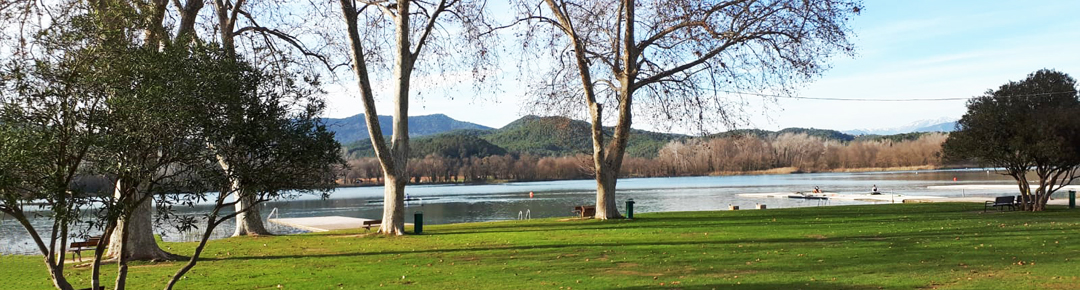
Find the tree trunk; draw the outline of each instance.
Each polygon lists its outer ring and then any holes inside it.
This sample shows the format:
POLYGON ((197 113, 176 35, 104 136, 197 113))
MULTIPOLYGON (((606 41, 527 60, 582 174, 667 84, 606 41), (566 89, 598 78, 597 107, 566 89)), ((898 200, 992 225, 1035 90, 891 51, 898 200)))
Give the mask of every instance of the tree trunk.
MULTIPOLYGON (((102 259, 105 252, 105 247, 108 245, 99 243, 99 244, 94 250, 93 254, 94 258, 91 267, 91 289, 97 289, 101 284, 100 276, 102 259)), ((109 236, 114 232, 116 227, 115 220, 109 219, 104 230, 104 235, 109 236)))
MULTIPOLYGON (((66 279, 63 275, 61 268, 56 266, 49 262, 46 262, 53 282, 54 287, 58 289, 65 290, 70 290, 74 289, 73 287, 66 279)), ((46 257, 47 261, 50 258, 46 257)))
POLYGON ((247 196, 239 199, 235 205, 235 209, 237 213, 236 218, 236 228, 233 236, 238 236, 251 235, 255 236, 262 235, 272 235, 264 226, 258 206, 252 206, 251 205, 255 203, 255 196, 247 196), (248 210, 246 211, 242 211, 245 207, 251 206, 248 210))
POLYGON ((411 12, 409 8, 410 1, 398 1, 396 9, 395 25, 396 41, 395 62, 393 70, 393 78, 395 83, 393 95, 394 99, 393 128, 391 144, 387 144, 380 128, 369 77, 363 52, 362 39, 359 33, 357 19, 357 11, 353 1, 341 0, 340 3, 348 30, 351 47, 353 66, 363 101, 369 136, 383 173, 384 195, 384 212, 379 232, 388 235, 404 235, 404 190, 408 181, 407 166, 409 147, 408 126, 409 84, 416 57, 411 51, 409 20, 411 12))
MULTIPOLYGON (((226 49, 227 53, 231 56, 235 56, 234 28, 235 24, 235 19, 232 19, 229 15, 230 9, 239 9, 238 5, 242 5, 242 1, 237 1, 235 8, 231 3, 227 5, 220 0, 214 0, 214 9, 217 17, 219 26, 219 35, 222 43, 222 47, 226 49)), ((202 2, 200 1, 192 1, 195 2, 202 2)))
POLYGON ((400 177, 390 174, 386 174, 384 188, 384 210, 380 227, 379 232, 388 235, 404 235, 404 220, 405 216, 404 195, 405 188, 407 181, 407 177, 400 177))
POLYGON ((1027 172, 1020 171, 1010 170, 1010 175, 1016 180, 1018 188, 1020 192, 1019 200, 1020 204, 1019 208, 1023 211, 1034 211, 1032 200, 1033 197, 1030 193, 1030 187, 1025 175, 1027 172))
POLYGON ((385 179, 384 188, 384 211, 379 233, 389 235, 400 235, 404 234, 405 205, 404 201, 405 187, 409 180, 407 169, 409 147, 408 124, 409 90, 411 75, 415 59, 411 51, 410 36, 410 20, 409 1, 400 1, 397 8, 396 29, 397 39, 394 72, 394 79, 397 83, 394 89, 394 105, 392 143, 389 149, 391 158, 381 159, 382 163, 391 163, 393 166, 383 166, 385 179))
MULTIPOLYGON (((256 235, 272 235, 269 231, 265 229, 258 207, 252 206, 245 213, 244 209, 255 203, 255 196, 250 196, 242 197, 243 190, 240 186, 240 181, 235 177, 229 177, 230 181, 227 188, 223 190, 224 194, 228 194, 231 192, 236 200, 235 208, 236 216, 236 226, 233 236, 256 235)), ((218 154, 215 156, 222 171, 232 176, 231 166, 222 155, 218 154)), ((215 146, 207 142, 207 148, 211 150, 215 150, 215 146)))
POLYGON ((130 232, 130 226, 135 224, 134 223, 126 224, 121 223, 119 226, 117 233, 121 233, 119 236, 119 242, 112 244, 120 254, 115 257, 117 257, 118 267, 117 276, 114 284, 115 290, 124 290, 126 286, 126 281, 128 270, 128 263, 130 255, 127 253, 131 253, 133 249, 129 249, 130 244, 126 243, 129 241, 130 235, 124 235, 123 232, 130 232))
POLYGON ((9 214, 25 228, 41 252, 53 283, 57 289, 67 290, 74 289, 72 287, 63 274, 62 263, 56 263, 50 254, 50 245, 48 247, 23 213, 19 211, 17 212, 5 212, 9 214))
POLYGON ((218 203, 217 207, 209 217, 207 221, 207 224, 199 243, 194 252, 185 265, 173 275, 167 283, 165 290, 171 290, 177 282, 196 265, 198 260, 205 248, 207 242, 215 229, 219 223, 218 218, 218 213, 221 208, 222 204, 218 203))
MULTIPOLYGON (((121 219, 118 224, 110 239, 108 256, 118 258, 118 249, 122 248, 126 251, 128 260, 147 261, 164 261, 174 259, 174 255, 166 252, 159 248, 153 234, 152 213, 151 198, 147 198, 125 219, 121 219), (126 245, 124 243, 122 238, 125 230, 129 232, 126 245)), ((119 187, 117 187, 117 194, 119 194, 119 187)))
POLYGON ((596 210, 595 218, 600 219, 611 219, 622 218, 617 208, 616 197, 615 197, 617 178, 617 173, 610 170, 606 170, 603 172, 599 172, 596 176, 597 183, 596 210))
POLYGON ((204 5, 203 1, 195 0, 189 0, 180 10, 180 16, 179 27, 176 36, 179 41, 190 41, 194 40, 195 36, 194 28, 199 12, 204 5))
POLYGON ((1034 199, 1033 211, 1042 211, 1044 210, 1049 199, 1049 196, 1046 184, 1044 184, 1045 180, 1040 180, 1040 187, 1036 190, 1037 194, 1033 197, 1034 199))

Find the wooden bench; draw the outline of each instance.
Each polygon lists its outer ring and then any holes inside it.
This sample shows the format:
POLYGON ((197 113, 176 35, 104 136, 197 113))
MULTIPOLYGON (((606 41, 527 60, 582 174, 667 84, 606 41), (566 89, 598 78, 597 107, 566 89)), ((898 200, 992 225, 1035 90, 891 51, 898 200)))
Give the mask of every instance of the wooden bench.
POLYGON ((365 230, 369 230, 373 227, 376 227, 381 226, 382 219, 379 220, 373 220, 363 221, 363 226, 361 227, 367 229, 365 230))
MULTIPOLYGON (((1042 195, 1040 194, 1033 194, 1029 196, 1029 198, 1027 204, 1030 205, 1034 204, 1036 201, 1041 199, 1042 195)), ((1016 197, 1015 195, 1015 203, 1018 207, 1022 203, 1023 199, 1021 195, 1017 195, 1016 197)), ((1051 200, 1054 198, 1050 198, 1051 200)))
POLYGON ((578 214, 583 218, 591 217, 595 216, 596 212, 596 209, 594 205, 588 205, 586 206, 577 206, 575 207, 573 212, 578 214))
POLYGON ((101 243, 102 238, 98 236, 91 237, 85 241, 77 242, 71 242, 67 251, 75 253, 77 257, 81 260, 81 251, 88 250, 95 250, 97 246, 101 243))
POLYGON ((1015 210, 1016 206, 1016 196, 1004 196, 1000 197, 996 197, 994 201, 986 201, 984 204, 984 213, 988 207, 996 207, 1000 210, 1003 210, 1004 207, 1008 207, 1011 210, 1015 210))

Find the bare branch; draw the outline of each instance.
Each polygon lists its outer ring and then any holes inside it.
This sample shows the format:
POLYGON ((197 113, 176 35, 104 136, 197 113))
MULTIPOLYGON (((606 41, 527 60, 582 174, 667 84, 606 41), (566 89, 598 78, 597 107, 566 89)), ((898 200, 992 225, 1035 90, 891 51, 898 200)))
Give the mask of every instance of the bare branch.
POLYGON ((410 53, 413 59, 417 58, 426 42, 428 37, 433 30, 440 14, 450 6, 447 5, 445 0, 440 0, 440 1, 435 10, 429 17, 427 22, 424 27, 422 31, 423 31, 417 42, 415 50, 410 53))
POLYGON ((322 54, 316 53, 311 51, 307 48, 297 39, 293 36, 280 31, 259 26, 248 26, 239 29, 234 32, 238 35, 251 31, 262 33, 264 35, 269 35, 284 41, 300 51, 303 55, 317 59, 321 63, 330 71, 333 71, 337 68, 348 64, 332 64, 329 62, 329 58, 322 54))

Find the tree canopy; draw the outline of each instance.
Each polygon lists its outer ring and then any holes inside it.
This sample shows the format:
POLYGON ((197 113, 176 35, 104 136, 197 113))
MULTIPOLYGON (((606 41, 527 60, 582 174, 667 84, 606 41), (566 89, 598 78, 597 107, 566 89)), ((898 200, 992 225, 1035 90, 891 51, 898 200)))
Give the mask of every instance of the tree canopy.
MULTIPOLYGON (((215 226, 265 201, 306 192, 326 192, 333 184, 333 169, 340 165, 339 145, 318 117, 323 108, 316 80, 252 65, 213 43, 175 43, 162 46, 145 46, 129 38, 130 31, 109 20, 112 15, 77 5, 71 15, 56 19, 58 28, 28 39, 35 52, 10 58, 0 70, 0 159, 0 212, 10 215, 26 228, 40 251, 57 289, 74 289, 63 273, 69 238, 120 232, 121 243, 109 243, 109 250, 119 253, 116 289, 124 288, 129 248, 148 246, 128 244, 127 228, 136 227, 140 221, 126 222, 136 211, 149 208, 152 200, 157 202, 159 218, 176 218, 188 229, 203 229, 203 243, 167 285, 171 286, 193 266, 215 226), (191 206, 207 200, 215 202, 212 211, 200 217, 170 215, 173 206, 191 206), (113 186, 86 191, 77 181, 84 175, 108 179, 113 186), (236 212, 220 212, 236 203, 225 198, 232 195, 254 200, 236 212), (53 223, 43 227, 29 221, 31 215, 42 214, 53 223), (25 213, 32 208, 44 209, 43 213, 25 213), (205 222, 206 227, 194 227, 195 222, 205 222), (216 166, 225 159, 229 167, 216 166)), ((90 285, 96 289, 100 284, 100 269, 105 243, 95 248, 90 285)), ((151 235, 149 246, 157 247, 151 235)))
POLYGON ((1005 168, 1007 174, 1017 180, 1024 209, 1038 211, 1043 209, 1050 195, 1076 178, 1076 171, 1080 165, 1080 103, 1076 88, 1076 80, 1064 73, 1053 70, 1043 69, 1030 74, 1023 81, 1012 81, 971 100, 967 103, 968 111, 958 123, 957 129, 944 144, 944 153, 948 159, 968 159, 985 166, 1005 168), (1033 188, 1026 176, 1029 171, 1034 171, 1039 179, 1033 188))

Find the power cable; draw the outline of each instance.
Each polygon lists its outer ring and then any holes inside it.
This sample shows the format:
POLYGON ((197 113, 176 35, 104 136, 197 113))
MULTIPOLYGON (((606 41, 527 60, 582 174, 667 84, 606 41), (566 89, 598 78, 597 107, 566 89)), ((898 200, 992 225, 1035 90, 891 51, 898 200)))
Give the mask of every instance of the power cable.
MULTIPOLYGON (((788 99, 822 100, 829 101, 850 101, 873 102, 909 102, 932 101, 950 101, 969 100, 975 97, 961 98, 926 98, 888 99, 851 98, 812 97, 789 96, 769 94, 726 91, 717 91, 719 92, 732 94, 751 95, 765 97, 770 97, 788 99)), ((1061 92, 1037 93, 1033 94, 1015 95, 1010 95, 1010 97, 1018 97, 1039 96, 1064 93, 1074 93, 1077 91, 1063 91, 1061 92)))

